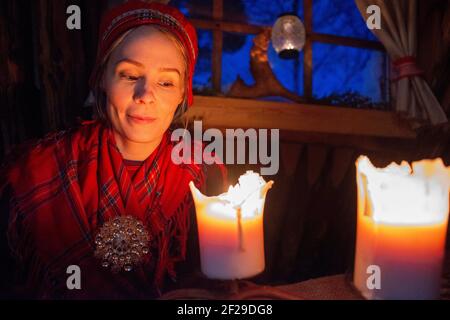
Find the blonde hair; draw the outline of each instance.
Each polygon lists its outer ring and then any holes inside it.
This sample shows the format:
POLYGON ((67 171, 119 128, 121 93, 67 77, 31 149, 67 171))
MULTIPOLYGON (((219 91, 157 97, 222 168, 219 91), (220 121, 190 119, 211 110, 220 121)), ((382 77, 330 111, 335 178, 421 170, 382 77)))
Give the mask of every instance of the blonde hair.
MULTIPOLYGON (((129 34, 139 27, 135 27, 126 31, 116 40, 113 43, 104 56, 101 62, 93 84, 94 106, 94 110, 95 112, 94 117, 108 124, 109 124, 109 119, 106 110, 107 98, 106 93, 102 88, 101 82, 111 56, 114 51, 125 39, 129 34)), ((189 78, 188 75, 188 59, 185 47, 184 46, 177 36, 167 29, 156 25, 146 25, 154 28, 167 36, 181 53, 183 58, 185 70, 184 75, 184 84, 183 93, 184 97, 182 102, 177 108, 174 115, 171 126, 178 122, 187 110, 187 89, 188 87, 187 82, 189 78)))

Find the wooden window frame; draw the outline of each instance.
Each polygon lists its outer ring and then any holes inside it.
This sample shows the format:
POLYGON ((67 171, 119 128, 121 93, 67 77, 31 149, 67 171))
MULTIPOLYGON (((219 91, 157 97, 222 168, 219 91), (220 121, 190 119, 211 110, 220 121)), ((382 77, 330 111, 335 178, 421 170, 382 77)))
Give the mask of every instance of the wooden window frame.
MULTIPOLYGON (((237 99, 229 97, 209 97, 197 95, 193 106, 187 114, 187 120, 203 119, 207 127, 216 127, 220 128, 233 127, 260 127, 264 123, 264 128, 277 128, 287 130, 291 132, 301 132, 351 135, 355 135, 409 139, 417 137, 415 132, 391 111, 367 110, 314 104, 312 100, 312 43, 316 42, 381 51, 385 53, 385 49, 380 42, 313 32, 313 0, 303 0, 306 37, 304 48, 303 61, 304 97, 312 103, 305 104, 273 102, 251 99, 237 99), (223 109, 231 113, 236 112, 240 116, 223 117, 223 109), (263 112, 255 113, 252 107, 256 109, 263 112), (340 121, 342 117, 347 120, 340 121)), ((259 34, 265 26, 223 21, 223 0, 213 0, 212 20, 202 19, 194 19, 190 20, 197 29, 211 30, 213 34, 212 65, 212 87, 215 92, 221 93, 223 32, 228 32, 248 34, 259 34)))

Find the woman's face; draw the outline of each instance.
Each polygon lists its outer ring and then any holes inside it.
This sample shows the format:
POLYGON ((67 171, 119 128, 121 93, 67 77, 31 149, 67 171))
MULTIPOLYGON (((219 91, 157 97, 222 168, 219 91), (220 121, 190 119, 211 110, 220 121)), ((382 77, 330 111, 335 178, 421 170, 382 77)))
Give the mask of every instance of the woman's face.
POLYGON ((185 63, 181 51, 169 37, 160 31, 150 26, 142 26, 130 32, 112 53, 108 62, 102 83, 107 97, 107 114, 116 135, 118 134, 123 142, 152 143, 159 143, 164 133, 170 125, 178 105, 182 102, 184 94, 185 72, 185 63))

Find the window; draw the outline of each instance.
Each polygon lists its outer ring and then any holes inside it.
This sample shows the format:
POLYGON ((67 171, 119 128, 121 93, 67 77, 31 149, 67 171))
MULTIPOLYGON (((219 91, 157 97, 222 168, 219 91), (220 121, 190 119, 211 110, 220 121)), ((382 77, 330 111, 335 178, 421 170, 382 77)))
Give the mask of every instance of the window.
POLYGON ((289 90, 307 98, 311 103, 340 105, 364 108, 386 109, 389 101, 388 82, 388 59, 382 46, 366 26, 353 0, 334 1, 330 0, 174 0, 170 3, 177 7, 189 17, 197 28, 199 36, 199 58, 194 79, 195 94, 208 95, 226 94, 238 76, 250 86, 254 81, 250 71, 250 52, 255 34, 259 33, 263 26, 272 26, 279 15, 286 12, 296 12, 306 27, 307 41, 297 60, 284 60, 278 57, 270 44, 268 54, 270 65, 280 83, 289 90))

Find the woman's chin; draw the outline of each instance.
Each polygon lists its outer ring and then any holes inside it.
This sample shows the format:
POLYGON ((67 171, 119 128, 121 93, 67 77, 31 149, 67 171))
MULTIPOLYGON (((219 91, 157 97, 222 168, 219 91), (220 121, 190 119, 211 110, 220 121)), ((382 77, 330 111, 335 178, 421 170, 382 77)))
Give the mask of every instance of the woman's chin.
POLYGON ((147 130, 129 130, 125 131, 125 138, 130 141, 137 143, 150 143, 154 141, 158 136, 158 134, 153 130, 149 130, 147 127, 147 130))

